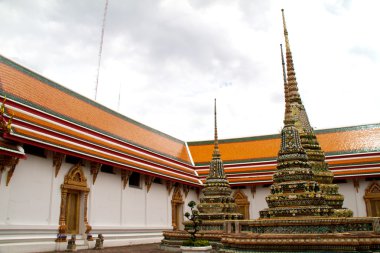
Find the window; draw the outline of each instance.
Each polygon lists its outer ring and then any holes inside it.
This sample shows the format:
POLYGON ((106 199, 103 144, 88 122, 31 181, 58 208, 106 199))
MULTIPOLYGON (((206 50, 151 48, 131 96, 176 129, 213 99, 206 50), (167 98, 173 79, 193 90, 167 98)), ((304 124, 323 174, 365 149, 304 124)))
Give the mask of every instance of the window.
POLYGON ((129 185, 130 187, 134 187, 141 188, 140 181, 141 181, 140 178, 140 174, 136 172, 132 172, 131 176, 129 178, 129 185))
POLYGON ((112 166, 108 165, 102 165, 101 170, 101 172, 112 174, 115 174, 112 166))
POLYGON ((80 158, 74 156, 66 155, 65 161, 66 163, 75 164, 73 165, 79 164, 83 165, 83 160, 80 158))
POLYGON ((38 156, 41 157, 46 158, 46 156, 45 149, 35 146, 26 144, 25 144, 23 146, 25 153, 32 155, 38 156))
POLYGON ((155 177, 153 181, 153 183, 159 184, 163 184, 162 181, 162 179, 160 178, 155 177))
POLYGON ((368 177, 370 178, 365 178, 365 181, 380 181, 380 177, 368 177))
POLYGON ((379 217, 380 215, 380 186, 378 182, 374 182, 368 186, 365 192, 364 198, 365 200, 367 211, 367 216, 372 217, 379 217))
POLYGON ((236 190, 241 189, 245 189, 245 186, 231 186, 231 189, 236 190))
POLYGON ((334 179, 333 182, 333 184, 340 184, 347 183, 347 180, 345 179, 334 179))

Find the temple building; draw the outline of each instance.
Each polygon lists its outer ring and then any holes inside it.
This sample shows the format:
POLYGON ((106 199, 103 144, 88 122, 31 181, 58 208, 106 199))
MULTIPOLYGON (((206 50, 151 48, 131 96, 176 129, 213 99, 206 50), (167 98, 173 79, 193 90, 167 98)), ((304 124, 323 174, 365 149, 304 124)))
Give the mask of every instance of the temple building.
POLYGON ((285 130, 280 134, 231 139, 218 140, 216 128, 214 140, 186 142, 175 138, 120 114, 72 91, 5 57, 0 55, 0 160, 0 252, 36 252, 64 250, 71 235, 76 235, 77 248, 93 248, 98 234, 104 235, 104 247, 159 242, 163 239, 162 230, 183 230, 183 214, 188 210, 187 203, 192 200, 204 203, 199 206, 201 214, 208 213, 207 208, 214 208, 217 219, 228 220, 286 217, 294 213, 287 202, 272 201, 282 193, 296 190, 309 194, 304 200, 308 207, 298 210, 308 216, 317 213, 327 217, 340 214, 345 217, 367 217, 380 216, 380 123, 313 131, 311 127, 299 93, 284 19, 287 70, 285 84, 285 130), (292 183, 294 175, 288 172, 289 163, 294 171, 298 171, 297 184, 292 183), (287 134, 296 140, 291 148, 284 140, 287 134), (216 196, 223 202, 209 206, 216 196), (213 193, 215 185, 221 186, 213 193))

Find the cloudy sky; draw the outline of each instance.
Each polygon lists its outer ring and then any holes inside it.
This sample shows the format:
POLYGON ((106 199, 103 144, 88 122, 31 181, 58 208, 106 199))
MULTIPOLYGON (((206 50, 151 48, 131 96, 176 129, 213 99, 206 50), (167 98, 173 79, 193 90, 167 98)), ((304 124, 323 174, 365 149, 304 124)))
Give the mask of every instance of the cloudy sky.
MULTIPOLYGON (((280 133, 284 110, 282 72, 279 43, 283 43, 281 8, 285 11, 299 88, 312 125, 317 129, 375 123, 380 122, 379 116, 380 64, 379 1, 341 1, 327 0, 323 1, 201 0, 109 0, 106 22, 97 101, 102 104, 124 115, 163 132, 186 141, 211 139, 213 135, 213 99, 217 97, 219 138, 231 138, 280 133)), ((0 53, 22 65, 87 97, 94 99, 99 48, 105 0, 0 0, 0 53)))

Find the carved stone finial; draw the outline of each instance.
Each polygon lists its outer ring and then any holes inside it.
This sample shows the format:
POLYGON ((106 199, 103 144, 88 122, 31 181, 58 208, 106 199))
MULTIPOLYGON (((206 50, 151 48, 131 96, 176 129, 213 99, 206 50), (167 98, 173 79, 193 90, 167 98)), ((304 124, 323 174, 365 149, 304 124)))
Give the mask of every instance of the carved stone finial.
POLYGON ((91 162, 90 165, 90 169, 91 173, 93 176, 93 185, 94 185, 97 178, 97 176, 102 166, 102 164, 97 162, 91 162))
POLYGON ((9 133, 11 132, 11 126, 14 115, 14 114, 12 111, 10 118, 9 115, 6 115, 5 104, 7 99, 5 95, 2 103, 0 107, 0 127, 2 132, 9 133))
POLYGON ((122 169, 121 172, 121 179, 123 182, 123 188, 124 190, 128 182, 131 175, 132 175, 132 171, 122 169))
POLYGON ((166 181, 166 187, 168 191, 169 196, 171 192, 174 187, 174 182, 170 181, 166 181))
POLYGON ((155 177, 147 175, 145 175, 145 183, 147 191, 148 193, 150 189, 152 184, 155 177))
POLYGON ((4 96, 3 101, 0 107, 0 112, 2 116, 5 112, 5 103, 7 99, 6 96, 4 96))
POLYGON ((187 185, 183 184, 182 187, 183 191, 185 195, 186 198, 190 190, 190 187, 187 185))
POLYGON ((353 178, 353 184, 355 188, 357 193, 359 192, 360 185, 359 180, 358 178, 353 178))
POLYGON ((252 199, 253 197, 254 199, 256 192, 256 185, 252 185, 251 188, 252 199))
POLYGON ((66 156, 67 155, 57 152, 53 152, 53 165, 55 168, 55 176, 56 178, 58 174, 61 167, 62 163, 66 156))
POLYGON ((7 172, 6 186, 8 186, 11 179, 15 170, 17 163, 18 165, 19 159, 20 158, 14 157, 9 157, 7 161, 7 166, 9 166, 10 167, 8 173, 7 172))

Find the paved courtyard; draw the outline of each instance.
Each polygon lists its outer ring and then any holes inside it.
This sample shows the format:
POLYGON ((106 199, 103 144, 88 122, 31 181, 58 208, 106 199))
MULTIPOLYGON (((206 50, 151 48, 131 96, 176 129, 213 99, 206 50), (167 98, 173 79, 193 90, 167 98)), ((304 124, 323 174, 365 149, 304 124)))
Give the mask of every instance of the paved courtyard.
POLYGON ((105 248, 102 250, 79 250, 76 252, 82 252, 101 253, 118 253, 116 252, 125 253, 147 253, 166 252, 163 250, 159 249, 159 245, 158 243, 156 244, 151 244, 137 245, 118 247, 113 247, 105 248))
MULTIPOLYGON (((128 246, 116 247, 111 247, 105 248, 102 250, 96 250, 92 249, 84 250, 78 250, 75 252, 86 253, 136 253, 151 253, 166 252, 166 251, 159 249, 159 243, 155 243, 153 244, 133 245, 128 246)), ((56 252, 55 250, 54 252, 50 252, 52 253, 56 252)), ((59 251, 62 252, 66 252, 64 251, 59 251)))
POLYGON ((160 243, 152 243, 152 244, 132 245, 131 246, 117 247, 104 248, 103 250, 79 250, 76 252, 85 252, 104 253, 114 253, 118 252, 125 253, 147 253, 162 252, 166 252, 159 248, 160 243))

